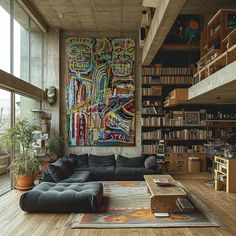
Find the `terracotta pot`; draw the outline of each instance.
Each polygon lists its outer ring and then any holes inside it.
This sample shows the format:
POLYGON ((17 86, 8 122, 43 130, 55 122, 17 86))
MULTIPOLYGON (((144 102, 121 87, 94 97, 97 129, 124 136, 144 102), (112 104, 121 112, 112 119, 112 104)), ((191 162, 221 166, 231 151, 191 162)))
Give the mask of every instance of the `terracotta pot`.
POLYGON ((16 176, 16 184, 15 188, 19 189, 20 190, 27 190, 33 188, 34 182, 34 177, 30 175, 18 175, 20 176, 16 176))

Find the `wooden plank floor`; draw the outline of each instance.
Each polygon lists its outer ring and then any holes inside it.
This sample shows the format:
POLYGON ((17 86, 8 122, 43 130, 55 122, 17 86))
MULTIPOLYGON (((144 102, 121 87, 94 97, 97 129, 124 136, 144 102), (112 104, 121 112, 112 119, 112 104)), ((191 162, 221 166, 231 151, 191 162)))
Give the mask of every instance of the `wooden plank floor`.
POLYGON ((10 190, 11 182, 9 174, 4 174, 0 175, 0 195, 1 195, 6 192, 10 190))
POLYGON ((200 176, 192 175, 182 175, 174 176, 175 180, 180 180, 183 184, 194 192, 222 221, 222 227, 190 228, 165 228, 159 229, 155 228, 145 229, 140 229, 136 228, 130 229, 69 229, 70 214, 35 214, 24 213, 19 206, 19 199, 22 193, 21 191, 15 190, 9 192, 1 197, 0 198, 0 235, 25 235, 23 236, 32 235, 45 235, 49 236, 54 235, 60 236, 61 235, 70 235, 103 236, 119 236, 123 235, 136 236, 173 236, 187 236, 210 235, 214 236, 227 235, 236 235, 236 194, 231 194, 221 191, 216 192, 213 188, 205 185, 202 183, 211 175, 201 174, 200 176))

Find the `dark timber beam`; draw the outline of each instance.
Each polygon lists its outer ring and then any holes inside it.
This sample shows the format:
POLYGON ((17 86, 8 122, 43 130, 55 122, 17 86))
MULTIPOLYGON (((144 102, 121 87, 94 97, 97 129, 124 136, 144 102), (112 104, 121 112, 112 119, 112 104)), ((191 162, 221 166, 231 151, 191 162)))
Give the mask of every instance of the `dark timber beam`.
POLYGON ((7 89, 14 92, 24 95, 34 98, 42 100, 43 99, 46 97, 45 91, 39 88, 12 75, 2 70, 0 70, 0 87, 3 88, 7 89))
POLYGON ((142 61, 142 65, 149 65, 158 51, 166 37, 174 22, 176 18, 180 13, 186 1, 187 0, 156 0, 157 4, 157 7, 154 14, 148 34, 143 48, 142 61))

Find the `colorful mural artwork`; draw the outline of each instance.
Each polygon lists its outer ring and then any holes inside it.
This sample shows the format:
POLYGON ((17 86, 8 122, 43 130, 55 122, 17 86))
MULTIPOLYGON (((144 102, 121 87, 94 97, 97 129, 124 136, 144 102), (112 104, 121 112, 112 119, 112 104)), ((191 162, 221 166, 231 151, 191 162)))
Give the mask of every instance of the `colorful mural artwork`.
POLYGON ((133 39, 127 38, 117 38, 113 39, 101 38, 94 39, 88 38, 69 38, 66 42, 66 109, 68 119, 67 122, 67 133, 70 146, 110 146, 131 145, 135 145, 135 85, 134 72, 135 50, 135 43, 133 39))

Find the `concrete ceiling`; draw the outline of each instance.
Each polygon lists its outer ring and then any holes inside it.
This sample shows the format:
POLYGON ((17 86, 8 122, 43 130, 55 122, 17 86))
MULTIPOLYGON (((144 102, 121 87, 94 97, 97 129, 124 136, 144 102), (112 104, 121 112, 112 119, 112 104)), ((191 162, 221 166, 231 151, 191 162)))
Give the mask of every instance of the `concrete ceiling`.
MULTIPOLYGON (((124 32, 137 31, 140 25, 143 7, 142 6, 143 0, 55 0, 31 0, 36 9, 47 23, 49 27, 60 27, 61 29, 73 31, 107 31, 124 32)), ((208 1, 204 0, 188 0, 183 8, 182 13, 187 14, 212 14, 221 8, 236 8, 236 0, 212 0, 208 1)), ((159 0, 152 0, 153 2, 159 0)))
POLYGON ((137 31, 140 25, 143 7, 142 6, 142 0, 55 0, 32 0, 32 2, 41 15, 47 23, 49 27, 60 27, 61 29, 73 31, 107 31, 124 32, 137 31))

